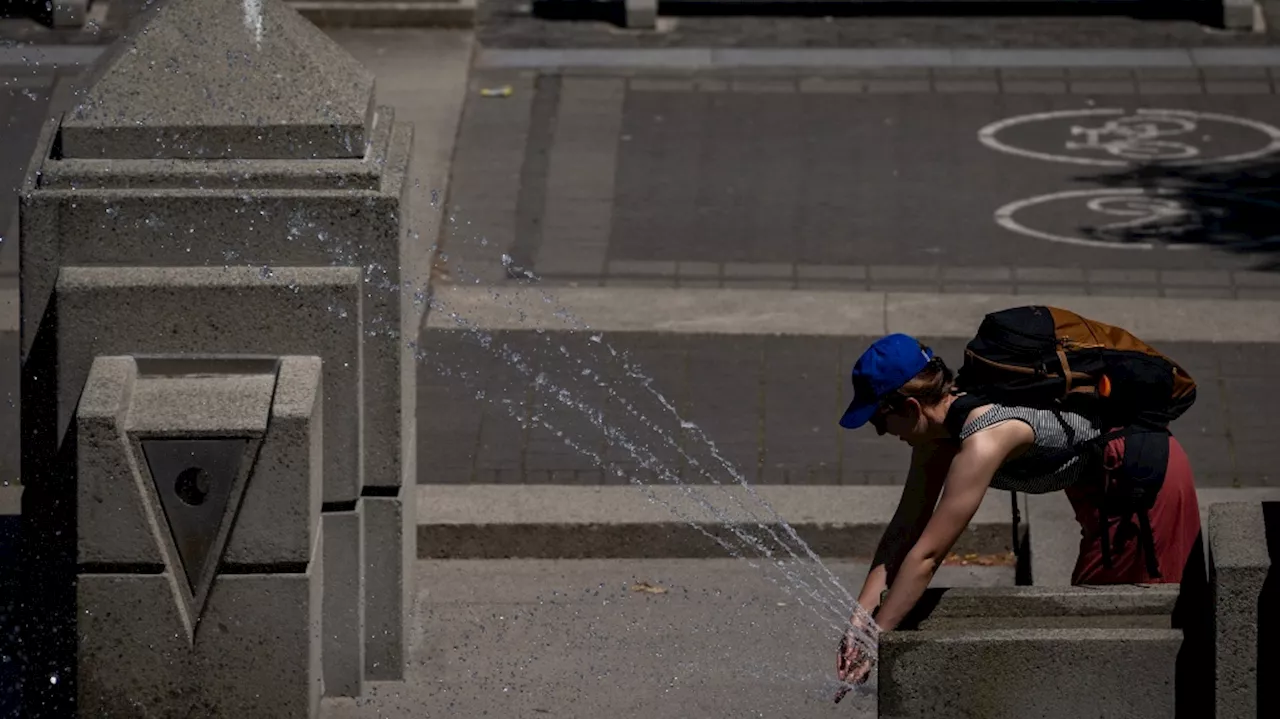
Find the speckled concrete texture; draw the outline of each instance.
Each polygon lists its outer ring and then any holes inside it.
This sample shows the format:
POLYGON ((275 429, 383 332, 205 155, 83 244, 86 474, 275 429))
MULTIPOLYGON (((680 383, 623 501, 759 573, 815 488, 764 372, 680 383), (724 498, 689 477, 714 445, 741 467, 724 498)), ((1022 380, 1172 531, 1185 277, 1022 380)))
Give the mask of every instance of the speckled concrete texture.
POLYGON ((388 497, 366 496, 360 500, 360 510, 363 514, 364 630, 364 678, 372 681, 403 680, 408 654, 414 585, 415 537, 413 527, 415 487, 407 484, 401 488, 398 496, 388 497))
MULTIPOLYGON (((283 161, 236 163, 225 161, 139 161, 104 164, 48 159, 29 175, 22 206, 23 304, 24 352, 31 347, 59 267, 78 265, 273 268, 291 266, 358 266, 366 272, 366 290, 360 297, 366 332, 364 338, 365 382, 361 408, 367 427, 365 452, 365 484, 394 487, 402 483, 407 462, 403 456, 402 423, 415 406, 416 374, 403 372, 414 356, 400 338, 415 336, 414 313, 403 311, 404 295, 415 296, 419 288, 401 286, 416 274, 402 271, 405 245, 417 242, 401 210, 413 139, 412 128, 395 121, 393 110, 384 107, 377 112, 368 157, 314 167, 283 161)), ((355 487, 345 499, 355 499, 355 487)), ((53 142, 47 127, 45 141, 53 142)))
POLYGON ((82 563, 116 562, 136 565, 163 566, 164 558, 154 536, 155 522, 146 512, 138 491, 137 474, 141 469, 135 466, 132 455, 120 430, 129 410, 129 400, 137 375, 133 357, 99 357, 91 367, 77 412, 77 523, 78 561, 82 563))
POLYGON ((173 574, 84 574, 79 577, 77 589, 80 645, 77 684, 80 716, 108 717, 171 716, 314 717, 322 687, 320 659, 322 564, 318 555, 303 574, 220 575, 214 583, 193 644, 189 643, 171 586, 173 574))
POLYGON ((280 0, 262 0, 260 13, 253 15, 238 3, 173 0, 135 27, 113 47, 100 75, 64 120, 62 146, 65 156, 87 158, 169 158, 306 159, 363 156, 374 87, 373 76, 317 28, 280 0))
POLYGON ((923 630, 886 633, 881 637, 879 675, 879 718, 918 719, 941 717, 984 719, 1022 719, 1033 716, 1048 719, 1074 719, 1084 716, 1161 718, 1174 716, 1174 681, 1176 657, 1183 638, 1180 631, 1164 628, 1079 627, 1059 628, 1044 626, 1036 628, 923 630))
POLYGON ((322 530, 325 538, 324 547, 325 578, 322 656, 326 696, 359 697, 364 689, 364 625, 365 617, 363 587, 363 514, 360 510, 324 512, 321 517, 322 530))
POLYGON ((308 562, 316 534, 319 530, 323 485, 323 407, 321 359, 315 356, 301 357, 282 357, 275 379, 269 419, 223 559, 224 564, 264 566, 279 563, 308 562))
POLYGON ((353 501, 359 493, 361 366, 361 271, 357 268, 283 268, 268 271, 247 267, 150 268, 146 267, 94 268, 64 268, 59 276, 58 327, 59 385, 67 390, 61 398, 59 426, 66 427, 94 356, 139 353, 285 355, 319 355, 324 360, 324 474, 324 502, 353 501))
MULTIPOLYGON (((1263 596, 1274 558, 1269 553, 1268 532, 1280 535, 1280 502, 1234 502, 1214 505, 1209 512, 1210 575, 1214 597, 1215 671, 1215 695, 1217 718, 1222 719, 1240 719, 1265 716, 1259 703, 1259 682, 1273 683, 1276 678, 1260 676, 1262 653, 1279 651, 1260 642, 1260 629, 1264 623, 1274 625, 1278 611, 1274 603, 1268 605, 1263 596)), ((1273 537, 1271 543, 1280 543, 1273 537)))

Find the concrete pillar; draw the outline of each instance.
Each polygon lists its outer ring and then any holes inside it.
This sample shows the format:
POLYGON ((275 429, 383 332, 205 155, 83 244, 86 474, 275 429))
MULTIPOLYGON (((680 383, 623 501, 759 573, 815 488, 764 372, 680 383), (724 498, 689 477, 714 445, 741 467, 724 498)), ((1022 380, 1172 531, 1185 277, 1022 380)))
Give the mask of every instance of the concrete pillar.
POLYGON ((1242 719, 1275 715, 1280 709, 1280 653, 1280 583, 1274 573, 1274 553, 1280 553, 1280 502, 1232 502, 1212 505, 1209 510, 1210 579, 1213 597, 1215 699, 1217 719, 1242 719))
POLYGON ((218 716, 316 716, 321 694, 321 640, 324 579, 320 517, 322 482, 320 360, 317 356, 270 359, 156 359, 99 356, 93 363, 76 418, 78 464, 77 705, 79 716, 191 716, 215 708, 218 716))
MULTIPOLYGON (((21 197, 22 266, 23 466, 34 548, 25 563, 40 579, 43 610, 74 613, 76 548, 58 544, 59 530, 73 524, 77 469, 73 427, 79 400, 95 358, 103 356, 317 356, 323 364, 321 535, 343 538, 318 550, 324 564, 325 604, 343 618, 326 624, 324 670, 327 694, 355 695, 367 679, 392 680, 403 678, 412 580, 415 455, 415 339, 425 301, 426 253, 411 237, 405 202, 413 130, 375 102, 373 75, 281 0, 263 0, 259 14, 241 3, 169 0, 148 9, 86 79, 75 108, 46 126, 21 197)), ((47 674, 76 640, 53 631, 56 639, 36 653, 32 681, 51 693, 47 674)))

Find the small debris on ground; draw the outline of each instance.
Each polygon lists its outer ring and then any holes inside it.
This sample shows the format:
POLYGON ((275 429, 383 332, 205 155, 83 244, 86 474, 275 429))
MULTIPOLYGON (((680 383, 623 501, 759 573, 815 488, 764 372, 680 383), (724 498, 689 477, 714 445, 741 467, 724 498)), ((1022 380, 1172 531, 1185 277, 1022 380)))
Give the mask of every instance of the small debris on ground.
POLYGON ((632 592, 655 594, 664 594, 668 592, 667 588, 652 584, 648 582, 641 581, 632 584, 630 588, 632 592))
POLYGON ((1015 566, 1017 559, 1013 551, 1003 553, 991 554, 969 553, 963 554, 952 553, 947 556, 943 563, 944 565, 975 566, 991 567, 996 566, 1015 566))
POLYGON ((509 85, 497 86, 499 87, 482 88, 480 91, 481 96, 490 98, 505 97, 510 97, 513 93, 513 87, 509 85))

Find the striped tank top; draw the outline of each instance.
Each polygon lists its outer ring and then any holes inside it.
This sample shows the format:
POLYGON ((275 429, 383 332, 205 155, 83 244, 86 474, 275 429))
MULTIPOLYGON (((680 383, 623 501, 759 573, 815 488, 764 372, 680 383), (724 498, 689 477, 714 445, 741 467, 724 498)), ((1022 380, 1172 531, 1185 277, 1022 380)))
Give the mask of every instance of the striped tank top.
MULTIPOLYGON (((1084 463, 1079 455, 1072 455, 1063 460, 1055 460, 1051 455, 1070 446, 1070 438, 1055 413, 1049 410, 995 404, 981 416, 965 424, 960 433, 961 440, 1002 422, 1013 420, 1025 422, 1032 428, 1035 436, 1033 445, 1020 456, 1004 463, 995 474, 990 486, 997 489, 1036 494, 1048 493, 1066 488, 1080 479, 1084 463)), ((1074 413, 1060 412, 1061 418, 1073 429, 1075 443, 1097 437, 1100 433, 1087 418, 1074 413)))

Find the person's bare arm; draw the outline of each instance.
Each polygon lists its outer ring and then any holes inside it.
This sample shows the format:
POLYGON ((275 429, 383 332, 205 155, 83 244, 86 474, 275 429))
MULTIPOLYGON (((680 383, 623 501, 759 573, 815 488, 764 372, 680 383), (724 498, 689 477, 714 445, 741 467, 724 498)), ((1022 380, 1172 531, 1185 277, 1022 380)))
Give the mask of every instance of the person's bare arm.
POLYGON ((879 606, 881 593, 893 580, 904 557, 920 536, 931 516, 946 477, 947 470, 958 447, 948 443, 913 448, 911 464, 899 504, 876 549, 872 562, 872 567, 858 596, 858 603, 869 612, 879 606))
POLYGON ((946 555, 974 516, 996 471, 1014 449, 1035 439, 1031 427, 1021 422, 1006 422, 970 436, 950 463, 939 502, 918 540, 907 553, 875 620, 883 632, 896 627, 920 598, 946 555))

